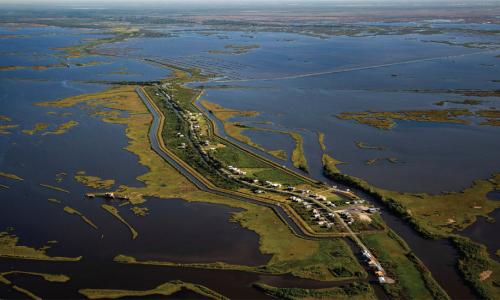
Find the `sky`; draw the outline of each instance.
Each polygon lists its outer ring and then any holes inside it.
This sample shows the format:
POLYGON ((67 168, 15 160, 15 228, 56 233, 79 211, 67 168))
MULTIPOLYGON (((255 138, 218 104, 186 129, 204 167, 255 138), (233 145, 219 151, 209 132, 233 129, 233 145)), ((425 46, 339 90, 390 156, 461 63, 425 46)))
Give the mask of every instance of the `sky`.
POLYGON ((413 6, 421 4, 429 5, 454 4, 473 4, 478 5, 485 4, 500 3, 500 0, 0 0, 0 6, 12 8, 32 8, 43 6, 79 8, 110 8, 131 7, 135 8, 140 7, 155 7, 164 8, 168 7, 189 8, 197 6, 207 8, 213 5, 212 9, 219 6, 228 8, 249 7, 254 6, 267 7, 265 6, 275 7, 294 6, 299 7, 303 5, 308 7, 328 4, 333 5, 338 4, 344 6, 361 6, 365 4, 369 5, 382 6, 394 4, 406 4, 409 6, 413 6))

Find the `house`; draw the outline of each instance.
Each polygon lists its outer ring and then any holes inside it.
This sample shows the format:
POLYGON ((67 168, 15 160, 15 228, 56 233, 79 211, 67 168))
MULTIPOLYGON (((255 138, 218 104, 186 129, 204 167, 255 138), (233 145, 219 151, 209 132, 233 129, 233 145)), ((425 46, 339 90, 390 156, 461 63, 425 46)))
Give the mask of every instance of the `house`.
POLYGON ((379 283, 382 284, 386 283, 386 280, 384 276, 380 276, 379 278, 378 276, 379 283))
POLYGON ((253 193, 258 194, 262 194, 265 192, 262 190, 258 189, 253 191, 255 192, 253 193))
POLYGON ((288 199, 292 200, 294 202, 301 203, 302 201, 302 199, 298 197, 294 196, 290 196, 288 199))
POLYGON ((238 175, 246 175, 246 172, 241 170, 238 168, 234 167, 230 165, 229 167, 228 165, 228 168, 233 174, 238 175))

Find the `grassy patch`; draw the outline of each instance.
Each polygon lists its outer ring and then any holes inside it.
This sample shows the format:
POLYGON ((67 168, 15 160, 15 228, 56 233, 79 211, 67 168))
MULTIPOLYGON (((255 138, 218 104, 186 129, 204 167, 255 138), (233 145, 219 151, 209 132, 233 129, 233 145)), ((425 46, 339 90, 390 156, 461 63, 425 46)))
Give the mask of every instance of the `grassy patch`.
POLYGON ((10 122, 11 120, 11 118, 5 115, 0 115, 0 121, 5 122, 10 122))
POLYGON ((46 184, 40 184, 40 186, 50 189, 61 192, 65 193, 69 193, 71 192, 67 190, 62 188, 46 184))
POLYGON ((481 118, 486 118, 486 120, 481 122, 480 125, 499 126, 500 126, 500 110, 492 109, 490 110, 483 110, 477 111, 475 112, 476 116, 483 117, 481 118))
POLYGON ((281 171, 276 169, 272 169, 268 168, 254 173, 255 178, 259 179, 260 180, 268 180, 274 182, 279 182, 285 185, 289 185, 293 186, 302 184, 305 182, 304 181, 297 177, 292 175, 290 175, 281 171))
POLYGON ((88 187, 98 189, 110 189, 115 183, 115 181, 111 179, 105 180, 99 177, 95 176, 93 176, 85 175, 85 172, 81 171, 79 171, 74 177, 76 181, 88 187))
POLYGON ((140 291, 134 290, 122 290, 100 289, 80 289, 79 293, 85 296, 89 299, 115 299, 125 297, 134 297, 161 296, 170 296, 184 289, 186 289, 208 298, 213 299, 229 299, 224 296, 204 286, 198 284, 188 283, 180 281, 171 281, 160 285, 153 289, 140 291))
POLYGON ((326 151, 327 148, 324 140, 325 138, 325 134, 323 132, 319 132, 317 133, 318 135, 318 142, 323 152, 326 151))
POLYGON ((295 167, 300 169, 306 172, 308 172, 308 166, 303 147, 303 139, 301 135, 299 133, 295 132, 289 132, 290 136, 295 140, 296 145, 292 153, 292 162, 295 167))
POLYGON ((26 246, 18 245, 19 239, 18 237, 14 235, 7 232, 0 232, 0 257, 8 258, 21 259, 31 260, 54 261, 79 261, 83 257, 65 257, 49 256, 45 253, 51 247, 46 245, 38 249, 26 246))
POLYGON ((5 125, 0 125, 0 135, 8 135, 12 133, 8 130, 10 129, 13 129, 19 127, 19 125, 13 124, 9 124, 5 125))
POLYGON ((40 131, 42 131, 48 128, 49 126, 49 124, 45 123, 36 123, 34 126, 34 128, 29 130, 22 130, 22 133, 29 135, 33 135, 40 131))
POLYGON ((69 281, 70 279, 68 276, 61 274, 37 273, 39 272, 15 271, 9 271, 0 273, 0 283, 10 286, 15 290, 25 295, 26 297, 37 300, 41 298, 28 290, 13 284, 6 276, 13 275, 24 275, 35 276, 40 277, 46 281, 51 282, 56 282, 63 283, 69 281))
POLYGON ((72 120, 69 121, 62 124, 58 125, 54 131, 48 131, 43 133, 42 135, 58 135, 66 133, 70 129, 80 124, 76 121, 72 120))
POLYGON ((361 149, 379 150, 380 151, 386 150, 388 148, 381 146, 376 146, 370 145, 366 143, 359 141, 355 141, 356 148, 357 147, 361 149))
POLYGON ((254 44, 244 44, 240 45, 234 44, 229 44, 224 46, 224 50, 209 50, 208 53, 213 54, 223 54, 238 55, 245 54, 254 49, 256 49, 260 48, 260 45, 254 44))
POLYGON ((322 157, 323 168, 329 172, 334 173, 340 173, 340 171, 336 165, 343 164, 343 162, 337 160, 327 154, 323 154, 322 157))
POLYGON ((0 177, 3 177, 8 178, 14 180, 22 181, 24 179, 16 175, 11 173, 1 172, 0 173, 0 177))
POLYGON ((289 288, 279 288, 260 283, 258 283, 253 285, 258 289, 275 298, 291 300, 310 299, 351 299, 355 300, 370 299, 376 299, 370 286, 365 283, 353 283, 338 287, 315 289, 289 288))
POLYGON ((466 281, 480 294, 483 299, 500 299, 500 263, 490 258, 486 248, 482 245, 473 242, 469 239, 464 237, 454 236, 452 240, 459 252, 459 261, 458 266, 466 281))
POLYGON ((369 111, 363 112, 344 112, 337 115, 338 119, 349 120, 353 120, 359 123, 375 127, 379 129, 392 129, 396 124, 395 120, 401 120, 423 122, 435 122, 461 124, 469 124, 469 121, 459 118, 462 117, 472 116, 473 113, 465 109, 447 109, 445 110, 427 110, 409 111, 387 112, 373 112, 369 111))
POLYGON ((379 260, 390 277, 396 280, 396 284, 387 284, 383 285, 386 291, 390 294, 392 298, 399 299, 447 299, 446 294, 441 290, 437 284, 428 286, 421 268, 415 264, 411 255, 410 250, 406 245, 401 243, 401 240, 392 238, 396 235, 392 233, 383 232, 369 235, 363 235, 362 239, 365 244, 374 254, 379 260), (431 287, 437 290, 430 290, 431 287))
POLYGON ((93 222, 80 212, 75 209, 68 206, 65 206, 64 209, 65 212, 69 214, 73 215, 73 214, 78 216, 86 223, 95 229, 99 229, 98 228, 93 222))
POLYGON ((111 214, 116 218, 122 223, 128 227, 132 235, 132 239, 136 239, 138 235, 137 231, 124 219, 121 216, 118 209, 110 205, 104 204, 102 204, 101 207, 105 210, 111 214))
POLYGON ((135 215, 140 216, 146 216, 148 214, 149 210, 147 207, 141 207, 133 206, 135 207, 131 207, 130 209, 135 215))

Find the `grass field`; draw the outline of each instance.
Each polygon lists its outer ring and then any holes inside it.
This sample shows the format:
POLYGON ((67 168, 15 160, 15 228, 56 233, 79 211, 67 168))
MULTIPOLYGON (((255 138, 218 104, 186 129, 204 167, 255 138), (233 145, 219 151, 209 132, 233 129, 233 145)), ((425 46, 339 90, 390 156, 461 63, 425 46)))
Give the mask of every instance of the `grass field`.
POLYGON ((254 285, 258 289, 275 298, 291 300, 312 299, 340 299, 359 300, 376 299, 370 286, 365 283, 354 283, 339 287, 316 289, 288 288, 279 288, 264 284, 258 283, 254 285))
POLYGON ((426 278, 425 272, 418 264, 414 262, 411 252, 407 245, 402 243, 401 240, 395 237, 394 233, 381 232, 362 236, 362 239, 365 244, 374 254, 379 260, 389 276, 397 282, 394 284, 385 284, 383 286, 390 296, 395 299, 448 299, 446 294, 430 276, 426 278))

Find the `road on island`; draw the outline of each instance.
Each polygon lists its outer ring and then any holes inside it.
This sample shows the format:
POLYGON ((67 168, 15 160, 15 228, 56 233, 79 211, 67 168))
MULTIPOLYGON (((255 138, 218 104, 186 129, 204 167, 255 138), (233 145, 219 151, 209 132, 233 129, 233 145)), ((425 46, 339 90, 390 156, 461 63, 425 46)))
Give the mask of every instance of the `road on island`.
POLYGON ((302 238, 314 240, 318 239, 305 233, 303 229, 298 225, 294 221, 281 206, 257 200, 253 198, 237 195, 212 188, 205 182, 193 175, 190 170, 183 166, 176 160, 172 158, 167 149, 163 149, 159 140, 158 139, 159 136, 161 119, 157 111, 153 106, 147 96, 141 88, 135 90, 154 118, 149 131, 149 138, 152 149, 179 172, 187 178, 200 190, 236 200, 264 206, 270 208, 287 224, 294 234, 302 238))
MULTIPOLYGON (((162 118, 160 117, 159 112, 148 95, 144 91, 142 88, 139 87, 135 90, 152 115, 153 119, 148 134, 150 140, 151 148, 159 155, 179 172, 187 178, 200 190, 236 200, 250 203, 267 207, 273 210, 281 220, 287 224, 293 234, 301 238, 311 240, 316 240, 334 237, 316 237, 312 236, 305 231, 303 227, 296 223, 294 219, 287 213, 283 207, 278 204, 274 204, 242 195, 237 195, 217 189, 213 188, 203 180, 193 175, 192 171, 181 164, 181 162, 176 160, 170 152, 159 139, 161 135, 162 118)), ((348 235, 352 237, 356 245, 363 251, 369 251, 368 249, 342 219, 341 224, 347 229, 348 235)), ((369 283, 375 288, 377 296, 382 299, 388 299, 385 293, 377 284, 377 280, 369 280, 369 283)), ((370 270, 367 269, 368 275, 370 276, 370 270)))

